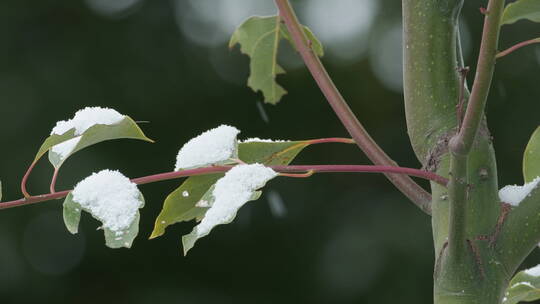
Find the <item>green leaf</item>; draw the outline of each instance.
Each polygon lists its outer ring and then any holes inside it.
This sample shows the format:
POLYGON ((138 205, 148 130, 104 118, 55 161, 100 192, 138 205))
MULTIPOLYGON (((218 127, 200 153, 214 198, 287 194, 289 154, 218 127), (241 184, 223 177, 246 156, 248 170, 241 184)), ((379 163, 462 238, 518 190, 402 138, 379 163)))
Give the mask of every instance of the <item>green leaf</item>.
MULTIPOLYGON (((156 219, 153 231, 150 238, 155 238, 164 234, 165 230, 168 226, 182 221, 199 220, 202 218, 208 209, 208 207, 198 207, 197 204, 209 190, 224 174, 214 174, 210 175, 194 176, 186 179, 184 183, 167 197, 160 213, 156 219)), ((276 142, 251 142, 239 143, 238 150, 239 158, 246 163, 260 163, 268 166, 275 165, 287 165, 306 147, 310 145, 310 141, 304 141, 276 142)))
POLYGON ((201 200, 203 196, 214 183, 220 178, 224 176, 224 174, 213 174, 211 175, 205 175, 189 177, 182 185, 167 196, 162 209, 155 222, 154 228, 150 238, 151 239, 158 237, 164 234, 167 226, 184 221, 189 221, 193 219, 199 219, 203 217, 208 207, 197 207, 197 203, 201 200))
MULTIPOLYGON (((124 247, 129 249, 138 233, 139 229, 140 214, 138 211, 135 218, 128 228, 120 231, 113 231, 105 227, 103 227, 106 244, 106 246, 114 249, 124 247)), ((92 216, 98 220, 88 209, 82 207, 78 202, 74 201, 71 193, 69 193, 66 198, 63 204, 63 216, 65 225, 69 232, 73 234, 77 234, 82 210, 89 212, 92 216)), ((144 197, 139 193, 139 199, 141 203, 141 209, 144 205, 144 197)))
POLYGON ((135 139, 153 142, 152 140, 145 136, 145 135, 136 123, 130 118, 130 117, 126 116, 123 120, 116 124, 111 125, 97 124, 88 129, 79 136, 74 135, 75 129, 72 129, 61 135, 54 134, 45 140, 35 158, 34 161, 35 163, 45 152, 49 151, 49 160, 54 167, 58 169, 69 156, 87 147, 103 141, 125 138, 128 139, 135 139), (60 155, 54 151, 53 147, 59 144, 64 144, 71 139, 76 142, 70 152, 64 155, 60 155), (78 143, 76 138, 79 138, 78 143))
POLYGON ((532 275, 530 270, 526 270, 524 271, 518 272, 510 282, 504 297, 503 304, 514 304, 523 301, 528 302, 540 299, 540 276, 532 275))
POLYGON ((531 137, 528 143, 524 153, 523 162, 523 171, 525 182, 526 183, 530 182, 540 175, 540 126, 534 132, 531 137))
POLYGON ((65 225, 68 231, 73 234, 77 234, 80 220, 81 216, 81 209, 80 204, 73 201, 73 197, 71 191, 66 197, 63 204, 63 216, 65 225))
MULTIPOLYGON (((237 44, 240 44, 240 51, 251 58, 250 67, 250 75, 248 79, 248 85, 256 92, 260 90, 263 94, 266 103, 276 104, 287 91, 276 82, 276 75, 285 73, 284 69, 277 64, 277 58, 279 43, 282 37, 292 42, 290 35, 278 16, 269 16, 265 17, 253 16, 244 21, 235 31, 232 36, 229 43, 230 48, 237 44)), ((311 43, 312 48, 318 56, 323 56, 323 49, 320 42, 309 29, 304 28, 306 34, 311 43)))
POLYGON ((2 199, 2 183, 0 180, 0 202, 2 199))
POLYGON ((239 145, 239 158, 246 163, 260 163, 267 166, 282 165, 289 165, 294 159, 303 149, 312 143, 308 139, 303 141, 268 142, 261 141, 261 142, 254 141, 241 143, 239 145))
POLYGON ((518 0, 518 1, 508 4, 505 9, 503 14, 502 19, 501 25, 507 24, 511 24, 523 19, 527 19, 534 22, 540 22, 540 1, 536 0, 518 0))

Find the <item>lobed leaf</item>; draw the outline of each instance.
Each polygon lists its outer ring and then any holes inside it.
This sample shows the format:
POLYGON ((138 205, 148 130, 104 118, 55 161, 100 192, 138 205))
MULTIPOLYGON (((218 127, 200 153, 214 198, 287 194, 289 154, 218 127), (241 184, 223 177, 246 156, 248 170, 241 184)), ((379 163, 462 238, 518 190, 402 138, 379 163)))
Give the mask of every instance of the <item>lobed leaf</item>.
POLYGON ((540 22, 540 1, 536 0, 518 0, 518 1, 508 4, 504 10, 502 18, 501 25, 507 24, 511 24, 523 19, 527 19, 534 22, 540 22))
MULTIPOLYGON (((137 211, 136 217, 128 228, 120 231, 113 231, 103 226, 106 246, 114 249, 123 247, 130 248, 134 240, 138 234, 139 229, 140 213, 137 211)), ((92 214, 91 211, 84 208, 77 202, 73 200, 73 196, 70 192, 65 199, 63 206, 63 217, 65 225, 68 231, 73 234, 77 234, 82 210, 89 212, 95 219, 100 220, 92 214)), ((141 193, 138 198, 142 204, 140 208, 144 207, 144 198, 141 193)))
POLYGON ((529 269, 524 271, 518 272, 510 282, 505 294, 502 304, 514 304, 523 301, 528 302, 540 299, 540 276, 532 275, 529 269))
MULTIPOLYGON (((277 64, 277 58, 279 43, 282 38, 286 39, 294 46, 289 33, 286 28, 281 22, 279 16, 253 16, 244 21, 235 31, 231 37, 229 44, 230 48, 240 43, 240 51, 250 57, 250 75, 248 79, 248 85, 256 92, 260 90, 263 94, 265 102, 275 104, 288 92, 276 82, 277 75, 285 73, 284 69, 277 64)), ((320 42, 308 28, 304 27, 305 32, 311 44, 313 51, 319 56, 323 56, 323 49, 320 42)))
MULTIPOLYGON (((214 174, 210 175, 195 176, 187 178, 182 185, 171 193, 166 199, 160 213, 156 219, 153 231, 150 237, 151 239, 163 235, 168 226, 179 222, 195 220, 199 221, 204 215, 208 209, 204 204, 197 204, 210 189, 224 174, 214 174)), ((253 141, 251 142, 239 143, 238 148, 239 158, 246 163, 260 163, 267 166, 276 165, 287 165, 306 147, 310 144, 310 141, 270 142, 259 142, 253 141)))
POLYGON ((533 133, 527 145, 524 153, 523 162, 523 172, 524 178, 526 183, 530 182, 540 175, 540 127, 538 127, 533 133))

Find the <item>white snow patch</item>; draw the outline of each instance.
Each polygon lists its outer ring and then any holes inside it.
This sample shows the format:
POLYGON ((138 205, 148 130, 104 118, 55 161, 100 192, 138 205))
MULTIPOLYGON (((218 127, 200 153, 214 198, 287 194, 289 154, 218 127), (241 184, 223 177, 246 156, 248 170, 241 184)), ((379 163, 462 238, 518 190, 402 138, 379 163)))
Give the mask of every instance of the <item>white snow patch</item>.
POLYGON ((81 205, 83 209, 89 212, 103 223, 103 227, 115 232, 127 229, 135 219, 138 209, 142 207, 143 203, 140 198, 140 193, 136 185, 118 171, 108 170, 104 170, 95 173, 78 183, 72 192, 73 200, 81 205))
POLYGON ((178 153, 176 162, 175 171, 182 169, 194 168, 222 162, 235 157, 237 153, 237 135, 240 131, 234 127, 225 125, 218 126, 220 127, 209 130, 190 140, 182 147, 178 153))
POLYGON ((515 284, 510 287, 510 288, 514 288, 518 286, 523 286, 521 285, 536 289, 536 287, 535 287, 529 282, 519 282, 515 284))
POLYGON ((75 135, 80 135, 93 126, 97 124, 113 125, 123 120, 125 116, 119 113, 115 109, 96 107, 87 107, 78 111, 77 111, 72 119, 65 121, 59 121, 51 131, 51 135, 56 134, 61 135, 73 128, 75 128, 75 135))
POLYGON ((514 185, 508 185, 499 190, 499 197, 502 202, 508 203, 514 206, 518 206, 530 193, 533 190, 537 187, 540 182, 540 175, 532 181, 522 186, 514 185))
POLYGON ((529 275, 532 276, 536 277, 540 277, 540 264, 536 266, 525 270, 524 269, 524 273, 529 275))
POLYGON ((60 156, 61 159, 65 159, 75 148, 77 144, 78 144, 82 137, 78 136, 79 137, 76 137, 56 145, 52 147, 52 151, 60 156))
POLYGON ((216 225, 230 223, 234 218, 239 208, 249 201, 256 190, 264 186, 266 183, 278 174, 273 170, 260 164, 247 164, 245 165, 237 165, 227 172, 224 177, 218 180, 215 185, 212 195, 215 200, 200 223, 194 230, 198 237, 207 235, 216 225))
POLYGON ((256 137, 252 137, 254 138, 250 138, 239 141, 242 143, 259 142, 272 143, 276 143, 291 142, 288 140, 279 140, 265 139, 261 139, 256 137))
POLYGON ((201 200, 197 202, 195 206, 197 207, 206 208, 211 207, 211 206, 208 201, 204 200, 201 200))

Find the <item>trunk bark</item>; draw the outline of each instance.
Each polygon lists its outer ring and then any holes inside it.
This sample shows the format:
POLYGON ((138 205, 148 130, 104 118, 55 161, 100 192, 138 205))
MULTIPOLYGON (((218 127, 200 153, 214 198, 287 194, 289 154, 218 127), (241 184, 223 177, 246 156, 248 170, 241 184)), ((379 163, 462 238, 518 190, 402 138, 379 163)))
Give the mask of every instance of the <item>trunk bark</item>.
MULTIPOLYGON (((462 88, 459 70, 462 61, 460 50, 458 27, 459 14, 464 0, 402 0, 403 8, 404 50, 404 90, 408 132, 413 149, 426 170, 434 171, 443 176, 450 176, 449 165, 448 141, 457 131, 458 114, 456 108, 461 91, 465 100, 468 96, 467 88, 462 88)), ((432 223, 436 263, 434 271, 434 303, 439 304, 475 303, 482 304, 495 304, 501 302, 511 274, 500 259, 496 251, 500 227, 499 219, 502 213, 498 197, 497 172, 494 152, 485 120, 467 159, 466 176, 467 190, 465 226, 466 230, 466 253, 459 256, 452 256, 447 250, 449 230, 449 205, 450 201, 447 188, 432 183, 432 223)))

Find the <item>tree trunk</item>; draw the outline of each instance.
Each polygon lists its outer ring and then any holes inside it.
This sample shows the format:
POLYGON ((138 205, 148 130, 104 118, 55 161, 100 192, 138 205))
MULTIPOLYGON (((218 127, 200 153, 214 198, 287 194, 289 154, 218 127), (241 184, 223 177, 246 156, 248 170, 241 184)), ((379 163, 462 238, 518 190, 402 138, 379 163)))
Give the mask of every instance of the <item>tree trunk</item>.
MULTIPOLYGON (((408 132, 413 149, 426 170, 436 171, 439 175, 449 176, 450 159, 448 151, 448 141, 457 131, 457 107, 460 91, 467 100, 468 90, 461 85, 461 76, 459 70, 462 61, 458 33, 458 20, 463 0, 402 0, 403 6, 404 38, 404 90, 408 132)), ((499 217, 504 215, 498 197, 497 172, 494 152, 485 120, 467 160, 466 175, 467 192, 465 225, 467 238, 465 254, 459 256, 453 255, 447 250, 449 230, 449 199, 448 188, 432 183, 432 223, 436 263, 434 271, 434 303, 439 304, 473 303, 492 304, 500 303, 509 279, 510 273, 496 253, 497 240, 500 229, 499 217)))

